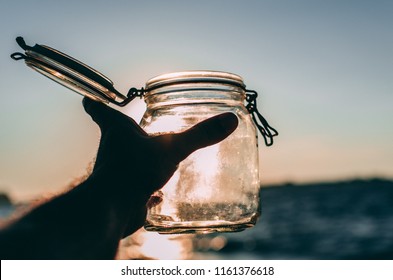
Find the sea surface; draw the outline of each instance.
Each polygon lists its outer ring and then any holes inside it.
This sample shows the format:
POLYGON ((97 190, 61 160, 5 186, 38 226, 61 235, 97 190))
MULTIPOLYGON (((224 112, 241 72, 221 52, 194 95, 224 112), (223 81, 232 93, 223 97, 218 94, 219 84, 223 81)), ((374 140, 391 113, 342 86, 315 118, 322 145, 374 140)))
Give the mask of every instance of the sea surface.
MULTIPOLYGON (((194 250, 201 254, 197 258, 238 259, 393 259, 393 182, 385 180, 376 179, 372 180, 357 180, 344 182, 301 185, 288 185, 266 188, 262 188, 261 193, 262 214, 256 226, 243 232, 222 234, 212 237, 213 243, 215 238, 222 241, 219 250, 205 246, 195 246, 194 250)), ((202 240, 207 237, 196 237, 202 240)), ((204 243, 209 244, 205 239, 204 243)))
MULTIPOLYGON (((160 235, 142 230, 122 241, 118 257, 120 259, 254 259, 299 259, 316 260, 333 259, 339 260, 346 259, 393 259, 393 181, 378 179, 371 180, 355 180, 342 182, 301 185, 286 184, 281 186, 267 187, 261 189, 261 217, 253 228, 237 233, 199 235, 160 235)), ((15 207, 8 203, 3 203, 0 207, 0 220, 11 214, 15 207)))

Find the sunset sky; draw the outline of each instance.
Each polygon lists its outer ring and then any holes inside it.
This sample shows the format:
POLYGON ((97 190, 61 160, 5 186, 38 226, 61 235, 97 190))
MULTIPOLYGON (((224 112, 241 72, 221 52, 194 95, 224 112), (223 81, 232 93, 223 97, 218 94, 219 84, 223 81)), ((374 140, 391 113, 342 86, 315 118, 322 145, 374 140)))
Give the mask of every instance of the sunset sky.
MULTIPOLYGON (((0 78, 2 86, 0 108, 0 191, 8 191, 17 199, 60 190, 75 178, 84 174, 98 147, 99 135, 98 129, 83 110, 80 96, 54 83, 26 67, 22 61, 14 62, 8 55, 19 50, 14 37, 23 36, 28 44, 44 44, 60 50, 92 66, 113 80, 118 90, 125 93, 132 87, 142 87, 149 78, 160 74, 185 70, 218 70, 235 73, 243 77, 247 87, 260 93, 258 105, 263 114, 280 133, 272 147, 266 147, 260 142, 260 163, 261 183, 303 182, 377 176, 393 178, 393 1, 301 0, 220 1, 216 0, 182 1, 74 1, 20 1, 2 0, 0 4, 0 78)), ((137 100, 122 111, 139 120, 145 108, 143 101, 137 100)))

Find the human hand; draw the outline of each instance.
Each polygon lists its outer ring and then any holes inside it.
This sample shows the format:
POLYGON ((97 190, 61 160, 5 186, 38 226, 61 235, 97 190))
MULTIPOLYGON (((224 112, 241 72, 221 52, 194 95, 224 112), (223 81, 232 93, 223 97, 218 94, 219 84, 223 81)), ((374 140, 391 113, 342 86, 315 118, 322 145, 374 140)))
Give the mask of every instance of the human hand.
POLYGON ((102 134, 98 152, 92 175, 98 174, 109 184, 108 191, 118 193, 118 203, 124 202, 132 206, 130 202, 131 196, 136 203, 140 202, 139 209, 134 209, 133 216, 129 222, 127 233, 134 231, 143 225, 146 215, 146 203, 153 192, 161 188, 171 177, 176 170, 179 163, 195 150, 214 144, 224 139, 234 131, 238 124, 237 117, 231 113, 225 113, 206 120, 181 133, 150 136, 131 118, 101 103, 84 98, 83 103, 85 110, 99 126, 102 134))
POLYGON ((237 128, 238 118, 230 112, 206 120, 181 133, 151 136, 146 133, 129 117, 102 104, 85 98, 83 103, 86 111, 99 126, 101 130, 101 140, 93 172, 86 180, 68 191, 35 208, 0 232, 0 258, 5 259, 112 259, 116 253, 120 239, 140 228, 145 223, 148 201, 153 192, 163 187, 176 170, 178 164, 195 150, 221 141, 237 128))

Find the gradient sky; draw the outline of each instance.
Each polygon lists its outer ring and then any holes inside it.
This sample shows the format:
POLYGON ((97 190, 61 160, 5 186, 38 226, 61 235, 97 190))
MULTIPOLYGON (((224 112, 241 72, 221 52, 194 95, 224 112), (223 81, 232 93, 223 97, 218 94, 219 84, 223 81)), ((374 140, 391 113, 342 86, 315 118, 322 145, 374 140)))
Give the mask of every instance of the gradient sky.
MULTIPOLYGON (((44 44, 60 50, 94 67, 112 79, 119 91, 126 93, 130 87, 141 87, 151 77, 168 72, 205 69, 232 72, 243 77, 248 88, 260 92, 258 106, 268 120, 281 133, 271 148, 260 145, 261 184, 286 182, 290 181, 301 182, 375 176, 393 177, 393 1, 335 1, 289 1, 229 1, 207 0, 191 1, 24 1, 2 0, 0 4, 0 77, 2 86, 0 108, 0 191, 9 191, 16 199, 60 190, 74 178, 84 174, 98 147, 99 135, 97 127, 82 110, 81 97, 41 76, 25 66, 23 62, 15 62, 8 57, 13 51, 21 51, 14 39, 22 35, 28 44, 44 44)), ((138 119, 144 110, 144 103, 139 100, 125 108, 125 112, 138 119)))

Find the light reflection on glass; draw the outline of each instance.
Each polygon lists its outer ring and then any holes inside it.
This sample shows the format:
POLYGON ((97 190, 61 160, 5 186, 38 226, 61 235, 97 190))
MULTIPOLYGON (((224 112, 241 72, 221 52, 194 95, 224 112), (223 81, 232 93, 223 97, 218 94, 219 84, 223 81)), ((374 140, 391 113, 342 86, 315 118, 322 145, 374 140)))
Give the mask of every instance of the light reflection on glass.
POLYGON ((197 155, 192 155, 191 158, 193 158, 193 168, 191 172, 198 172, 203 173, 202 179, 199 181, 199 185, 192 188, 189 196, 196 201, 200 201, 203 202, 209 200, 213 194, 213 190, 212 186, 218 185, 215 181, 217 180, 217 170, 219 170, 219 160, 218 156, 219 152, 219 145, 213 145, 202 150, 198 151, 197 155))

